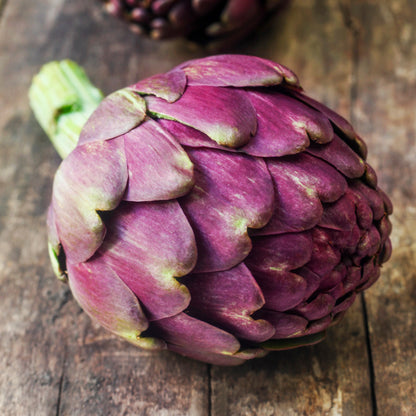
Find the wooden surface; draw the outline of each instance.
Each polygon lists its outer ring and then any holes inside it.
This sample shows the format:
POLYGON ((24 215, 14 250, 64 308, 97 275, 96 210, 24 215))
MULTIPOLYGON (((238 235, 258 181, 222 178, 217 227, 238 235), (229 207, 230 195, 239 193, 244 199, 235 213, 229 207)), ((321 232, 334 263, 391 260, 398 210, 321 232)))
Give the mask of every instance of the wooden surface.
POLYGON ((71 415, 226 416, 318 415, 381 416, 416 415, 416 184, 416 3, 412 0, 379 1, 375 0, 293 0, 287 10, 272 19, 254 36, 231 51, 254 54, 286 64, 297 73, 308 94, 326 103, 352 121, 369 146, 369 161, 378 171, 380 184, 392 198, 395 205, 392 260, 383 268, 380 280, 357 301, 341 323, 330 331, 326 340, 316 346, 273 354, 236 368, 208 366, 167 352, 151 353, 141 351, 121 341, 94 325, 75 303, 67 287, 54 278, 46 252, 45 214, 50 197, 52 178, 60 160, 35 121, 27 102, 27 91, 32 75, 48 60, 69 57, 83 65, 95 83, 108 93, 146 76, 167 70, 184 60, 205 55, 203 51, 193 48, 180 41, 158 43, 141 39, 130 33, 125 25, 104 14, 97 0, 0 0, 0 378, 0 414, 6 416, 71 415))

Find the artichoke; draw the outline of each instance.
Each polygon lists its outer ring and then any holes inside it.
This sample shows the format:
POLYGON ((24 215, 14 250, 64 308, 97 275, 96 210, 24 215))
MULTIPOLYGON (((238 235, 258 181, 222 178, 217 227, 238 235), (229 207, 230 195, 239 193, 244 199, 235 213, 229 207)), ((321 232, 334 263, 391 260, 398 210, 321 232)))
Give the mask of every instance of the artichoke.
POLYGON ((326 329, 340 320, 359 292, 371 286, 380 275, 380 267, 391 255, 389 214, 393 211, 390 200, 378 187, 375 171, 366 163, 366 145, 345 119, 303 93, 295 74, 283 66, 261 58, 239 55, 218 55, 185 63, 164 74, 156 75, 108 95, 88 119, 102 95, 88 83, 85 73, 70 61, 47 64, 35 78, 29 94, 36 115, 64 158, 54 178, 52 199, 48 213, 49 248, 56 275, 68 280, 72 293, 82 308, 104 327, 140 347, 151 349, 168 349, 192 358, 219 365, 235 365, 276 350, 312 344, 324 339, 326 329), (59 88, 50 84, 51 77, 59 88))
POLYGON ((156 39, 163 39, 184 36, 198 43, 204 44, 228 42, 232 42, 242 38, 252 31, 258 24, 272 12, 284 6, 287 0, 101 0, 108 12, 128 22, 134 32, 156 39))

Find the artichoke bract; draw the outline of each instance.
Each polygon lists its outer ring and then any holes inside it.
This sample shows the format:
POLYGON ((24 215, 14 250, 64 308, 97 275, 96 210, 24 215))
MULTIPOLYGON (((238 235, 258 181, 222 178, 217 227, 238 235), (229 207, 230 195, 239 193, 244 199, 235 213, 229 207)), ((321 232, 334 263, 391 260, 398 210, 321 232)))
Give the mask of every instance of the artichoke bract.
POLYGON ((70 61, 48 64, 42 71, 55 71, 65 88, 67 100, 47 99, 44 103, 56 102, 58 106, 47 111, 37 97, 52 90, 42 73, 35 78, 30 93, 33 107, 52 140, 62 142, 67 135, 72 145, 59 147, 64 158, 56 174, 48 217, 50 255, 57 275, 68 279, 73 295, 85 311, 104 327, 142 348, 168 349, 192 358, 219 365, 235 365, 276 350, 312 344, 322 340, 328 327, 339 321, 359 293, 373 284, 380 275, 380 267, 391 255, 389 214, 393 211, 390 200, 378 187, 376 174, 366 161, 366 145, 345 119, 303 93, 295 74, 280 64, 256 57, 236 55, 219 55, 187 62, 164 74, 156 75, 108 95, 80 129, 91 111, 93 101, 100 102, 100 93, 88 84, 85 74, 70 61))
POLYGON ((272 13, 285 6, 288 0, 101 0, 108 12, 126 21, 134 32, 155 39, 166 39, 184 36, 200 44, 223 43, 221 42, 232 43, 240 39, 250 33, 262 21, 272 13))

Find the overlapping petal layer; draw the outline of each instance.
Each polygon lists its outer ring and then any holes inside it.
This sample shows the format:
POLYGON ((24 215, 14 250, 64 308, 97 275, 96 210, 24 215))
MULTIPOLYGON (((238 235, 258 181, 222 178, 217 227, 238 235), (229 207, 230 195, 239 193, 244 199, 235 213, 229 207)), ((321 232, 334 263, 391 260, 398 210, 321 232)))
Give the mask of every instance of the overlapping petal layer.
POLYGON ((55 176, 52 201, 52 207, 54 212, 55 226, 58 231, 60 241, 65 251, 67 259, 74 263, 85 261, 94 254, 101 244, 105 235, 105 226, 97 211, 108 211, 116 208, 123 196, 127 183, 127 168, 123 142, 119 140, 106 140, 80 145, 63 161, 55 176))
POLYGON ((260 58, 252 56, 232 55, 218 55, 200 59, 187 62, 179 66, 187 76, 188 85, 226 87, 256 87, 277 85, 283 82, 287 83, 293 87, 299 87, 297 76, 291 71, 282 65, 260 58), (217 71, 220 66, 222 71, 217 71))
POLYGON ((189 154, 195 166, 195 185, 191 192, 179 201, 195 233, 198 249, 198 262, 193 271, 197 272, 226 270, 241 262, 248 254, 251 248, 251 240, 248 235, 247 227, 260 228, 266 225, 273 212, 273 187, 266 165, 263 160, 235 154, 233 155, 223 151, 216 151, 205 149, 196 150, 190 149, 189 154))
POLYGON ((158 319, 173 315, 183 310, 188 306, 190 299, 189 291, 186 287, 178 282, 176 278, 188 274, 194 268, 197 256, 194 234, 177 201, 155 202, 139 204, 123 202, 108 222, 108 232, 105 240, 99 250, 99 255, 104 258, 106 262, 139 298, 145 308, 150 319, 158 319))
POLYGON ((237 148, 249 142, 251 136, 255 134, 257 127, 256 113, 246 94, 238 90, 217 87, 195 86, 188 86, 185 94, 180 99, 173 103, 169 103, 157 97, 150 96, 145 99, 150 113, 160 118, 170 118, 192 127, 204 133, 219 145, 226 147, 237 148), (236 102, 240 104, 236 107, 236 102))
POLYGON ((128 181, 129 185, 124 196, 126 201, 153 201, 174 199, 184 195, 190 191, 194 183, 193 178, 193 165, 187 154, 173 137, 152 120, 147 120, 141 124, 140 130, 135 129, 123 135, 128 173, 128 181))

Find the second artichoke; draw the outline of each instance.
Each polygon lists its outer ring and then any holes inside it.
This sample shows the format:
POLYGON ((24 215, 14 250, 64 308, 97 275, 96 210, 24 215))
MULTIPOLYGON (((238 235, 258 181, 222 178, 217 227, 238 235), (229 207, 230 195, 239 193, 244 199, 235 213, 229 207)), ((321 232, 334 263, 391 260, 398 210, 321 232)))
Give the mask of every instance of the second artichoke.
POLYGON ((166 39, 184 36, 196 43, 218 47, 231 44, 244 37, 257 27, 259 23, 273 12, 281 8, 286 4, 288 0, 101 0, 108 12, 126 21, 134 32, 155 39, 166 39))

